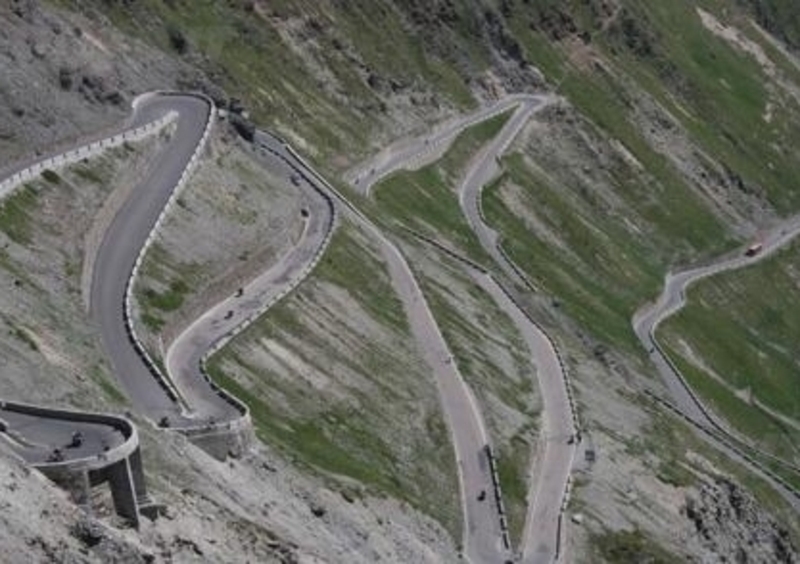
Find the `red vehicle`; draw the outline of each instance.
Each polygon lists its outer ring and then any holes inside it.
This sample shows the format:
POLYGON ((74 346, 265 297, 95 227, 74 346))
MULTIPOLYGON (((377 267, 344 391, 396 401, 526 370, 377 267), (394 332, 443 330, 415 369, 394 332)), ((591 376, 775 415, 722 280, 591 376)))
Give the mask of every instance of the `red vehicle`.
POLYGON ((745 252, 745 255, 749 257, 755 256, 757 254, 762 250, 763 246, 762 242, 757 242, 750 245, 745 252))

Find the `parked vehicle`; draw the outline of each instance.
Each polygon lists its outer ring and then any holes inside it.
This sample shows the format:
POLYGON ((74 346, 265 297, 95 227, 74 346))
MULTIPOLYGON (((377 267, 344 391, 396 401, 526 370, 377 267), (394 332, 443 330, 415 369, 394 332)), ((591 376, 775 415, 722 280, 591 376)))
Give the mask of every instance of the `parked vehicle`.
POLYGON ((755 242, 749 246, 745 252, 745 256, 751 257, 757 255, 763 248, 763 243, 759 242, 755 242))

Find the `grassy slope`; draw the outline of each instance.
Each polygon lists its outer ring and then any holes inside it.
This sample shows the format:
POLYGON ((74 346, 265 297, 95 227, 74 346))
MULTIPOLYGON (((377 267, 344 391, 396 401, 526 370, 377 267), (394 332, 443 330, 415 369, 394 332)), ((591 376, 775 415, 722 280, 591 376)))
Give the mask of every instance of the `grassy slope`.
POLYGON ((334 479, 341 475, 364 484, 373 493, 383 492, 404 500, 439 520, 457 540, 461 535, 453 454, 446 427, 439 411, 438 396, 424 364, 416 357, 402 306, 394 294, 384 267, 362 235, 347 223, 338 229, 323 260, 305 283, 212 359, 210 369, 216 379, 250 404, 259 437, 313 469, 334 479))
MULTIPOLYGON (((790 183, 798 165, 794 152, 798 109, 792 100, 763 89, 764 75, 751 61, 702 29, 688 0, 647 5, 641 0, 624 1, 634 26, 614 25, 601 35, 594 10, 599 2, 565 2, 510 3, 507 19, 528 56, 554 80, 566 77, 559 87, 602 135, 616 137, 645 167, 646 174, 615 160, 605 182, 622 203, 616 213, 598 213, 592 181, 564 175, 539 153, 509 158, 507 174, 487 193, 486 212, 517 247, 508 249, 538 282, 562 300, 568 312, 598 337, 623 347, 636 348, 626 322, 634 306, 653 293, 666 266, 717 252, 731 243, 730 236, 669 160, 651 147, 633 119, 631 83, 643 87, 679 120, 694 142, 782 213, 796 209, 799 198, 790 183), (565 46, 556 44, 541 15, 560 6, 575 15, 577 27, 586 30, 614 72, 608 73, 593 67, 578 70, 567 62, 565 46), (570 250, 565 253, 523 221, 526 214, 533 214, 566 240, 570 250), (765 103, 773 95, 784 111, 784 119, 769 127, 759 120, 765 103), (508 191, 522 192, 523 209, 509 208, 508 191)), ((259 120, 268 123, 281 118, 326 157, 358 154, 374 129, 381 106, 339 49, 333 48, 334 36, 323 32, 321 43, 310 47, 335 73, 342 96, 319 88, 298 56, 292 53, 271 25, 252 25, 253 16, 240 13, 239 4, 174 2, 175 9, 154 0, 143 0, 134 8, 114 8, 113 20, 169 49, 164 26, 141 23, 164 21, 185 31, 193 50, 208 56, 224 83, 236 93, 241 92, 259 120)), ((432 84, 456 104, 469 105, 461 80, 437 61, 429 69, 417 43, 400 33, 392 7, 387 17, 385 4, 362 1, 320 8, 312 2, 270 3, 283 16, 304 9, 316 14, 325 26, 335 18, 363 58, 382 71, 399 73, 432 84), (375 17, 389 18, 388 33, 376 33, 375 17)), ((466 17, 456 35, 467 38, 472 31, 466 17)), ((716 13, 730 1, 702 2, 716 13)))
MULTIPOLYGON (((175 335, 175 328, 188 322, 192 312, 217 293, 221 286, 237 283, 236 271, 253 255, 266 262, 281 252, 293 230, 299 230, 300 195, 296 191, 268 173, 262 164, 238 145, 227 143, 223 129, 212 137, 211 149, 216 157, 201 162, 186 191, 181 194, 154 243, 145 256, 140 275, 134 288, 134 295, 142 324, 146 330, 142 336, 147 344, 155 343, 160 336, 168 343, 175 335), (205 236, 209 227, 208 216, 213 218, 210 224, 218 236, 193 248, 184 248, 187 241, 205 236)), ((155 358, 162 356, 159 347, 151 347, 155 358)))
POLYGON ((391 223, 399 222, 403 226, 416 230, 460 251, 474 260, 488 264, 488 257, 463 216, 456 191, 457 185, 471 159, 480 152, 481 148, 501 130, 510 114, 506 113, 469 128, 460 134, 442 158, 435 162, 416 171, 402 171, 394 174, 373 187, 373 193, 378 205, 378 212, 389 218, 391 223))
POLYGON ((762 446, 788 458, 799 460, 794 446, 800 436, 800 432, 735 396, 733 390, 748 393, 770 408, 800 422, 800 401, 797 372, 800 361, 795 345, 800 337, 800 295, 797 284, 797 269, 800 262, 800 247, 795 243, 790 249, 754 267, 725 274, 701 281, 688 291, 689 306, 660 326, 659 334, 669 346, 674 357, 692 367, 693 359, 684 346, 689 346, 693 354, 702 359, 703 366, 694 365, 689 373, 698 389, 711 399, 718 411, 740 430, 749 434, 762 446), (708 374, 709 369, 729 386, 722 386, 708 374))
MULTIPOLYGON (((301 1, 256 2, 258 9, 247 9, 246 2, 178 1, 143 0, 135 3, 81 2, 74 0, 51 0, 60 5, 86 11, 89 5, 100 10, 122 29, 203 68, 232 95, 242 99, 259 125, 272 125, 318 157, 323 167, 336 167, 364 156, 371 137, 392 123, 381 95, 394 88, 406 96, 414 95, 424 111, 431 112, 440 104, 464 109, 475 103, 462 75, 444 62, 443 55, 426 53, 422 37, 409 30, 403 10, 386 1, 361 0, 346 3, 301 1), (186 47, 176 47, 175 37, 183 38, 186 47), (320 79, 315 69, 324 69, 325 79, 320 79), (375 76, 375 87, 369 84, 368 77, 375 76)), ((486 48, 472 43, 476 63, 487 60, 486 48)))
MULTIPOLYGON (((730 233, 672 162, 652 147, 638 126, 635 88, 643 88, 679 121, 693 143, 723 168, 741 179, 745 189, 759 194, 780 214, 797 209, 800 195, 792 183, 800 162, 794 154, 800 114, 796 103, 785 94, 767 92, 768 79, 754 61, 704 29, 691 2, 679 1, 646 8, 642 2, 630 0, 615 20, 608 18, 606 31, 600 31, 599 18, 582 17, 573 5, 576 24, 588 28, 595 55, 603 59, 605 70, 597 66, 577 66, 569 62, 567 47, 549 42, 545 30, 529 35, 525 43, 530 57, 560 84, 560 91, 589 119, 598 138, 607 135, 620 142, 643 165, 645 173, 619 158, 602 164, 602 182, 611 188, 616 200, 610 207, 596 188, 597 179, 574 174, 555 156, 525 148, 531 159, 514 156, 506 160, 507 174, 486 193, 485 212, 507 237, 507 249, 537 282, 564 301, 566 310, 606 342, 636 348, 628 321, 634 309, 657 289, 663 272, 672 265, 685 263, 699 256, 712 256, 732 244, 730 233), (523 222, 523 216, 535 217, 560 236, 571 252, 566 253, 523 222), (768 98, 785 110, 779 123, 766 124, 762 117, 768 98), (510 209, 508 193, 516 188, 521 194, 523 209, 510 209)), ((725 2, 707 3, 705 7, 718 13, 725 2)))
MULTIPOLYGON (((536 415, 533 411, 531 394, 535 376, 529 360, 522 353, 526 348, 512 323, 487 296, 456 270, 447 269, 448 283, 434 280, 423 267, 417 273, 435 316, 466 380, 478 394, 498 453, 499 472, 505 496, 512 536, 516 542, 521 532, 526 512, 527 481, 536 415), (497 359, 483 350, 499 339, 503 341, 505 349, 513 352, 514 362, 523 376, 507 374, 496 363, 497 359), (510 410, 530 423, 510 426, 499 411, 510 410), (478 311, 477 317, 467 311, 478 311), (464 300, 474 304, 469 308, 464 300), (505 406, 498 411, 497 404, 505 406)), ((483 250, 462 214, 455 189, 473 157, 500 131, 510 114, 506 113, 466 129, 440 159, 417 171, 406 171, 397 173, 373 187, 379 213, 438 240, 481 263, 489 265, 491 260, 483 250)))

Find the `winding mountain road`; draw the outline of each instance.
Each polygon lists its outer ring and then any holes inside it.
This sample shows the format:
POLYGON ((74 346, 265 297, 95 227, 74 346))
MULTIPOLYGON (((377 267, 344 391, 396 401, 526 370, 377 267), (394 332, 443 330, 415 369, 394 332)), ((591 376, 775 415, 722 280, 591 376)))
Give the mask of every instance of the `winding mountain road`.
POLYGON ((370 196, 372 187, 393 172, 402 169, 414 169, 436 160, 441 157, 458 134, 468 128, 505 112, 518 105, 536 104, 538 100, 543 100, 549 97, 544 95, 511 94, 493 103, 482 107, 469 114, 455 117, 443 123, 434 125, 432 130, 420 137, 401 139, 387 146, 377 154, 345 173, 344 178, 360 193, 365 196, 370 196))
MULTIPOLYGON (((566 378, 555 347, 544 331, 528 317, 490 276, 480 284, 513 321, 528 345, 532 357, 543 402, 543 423, 540 434, 543 445, 542 461, 536 479, 532 480, 528 501, 528 509, 520 551, 523 562, 534 564, 553 562, 558 555, 559 520, 563 501, 576 450, 575 438, 577 434, 576 422, 566 386, 566 378)), ((497 135, 478 156, 459 187, 459 200, 463 213, 482 246, 511 279, 527 285, 514 266, 500 251, 498 234, 485 223, 481 209, 481 190, 500 172, 497 161, 516 137, 531 116, 554 100, 551 96, 530 96, 519 101, 519 106, 497 135)))
MULTIPOLYGON (((544 411, 542 435, 545 439, 542 468, 531 485, 528 513, 521 552, 526 563, 552 562, 558 554, 559 517, 576 448, 572 441, 577 432, 563 372, 556 350, 548 337, 517 305, 489 274, 475 274, 475 280, 513 320, 529 347, 537 369, 537 376, 543 397, 544 411)), ((414 140, 406 140, 381 152, 376 158, 355 169, 349 176, 357 189, 368 196, 375 183, 398 170, 416 167, 440 157, 457 135, 467 128, 515 107, 515 111, 498 134, 479 154, 472 164, 458 189, 462 211, 485 249, 513 280, 525 282, 499 251, 497 234, 483 221, 480 209, 480 194, 482 189, 498 172, 497 159, 507 148, 533 113, 555 100, 552 96, 519 94, 507 98, 437 129, 433 135, 414 140)), ((501 544, 498 552, 497 536, 505 533, 496 526, 500 519, 497 507, 471 503, 468 493, 486 484, 486 478, 476 473, 471 475, 461 474, 462 492, 466 496, 465 519, 467 523, 464 542, 466 555, 473 562, 500 562, 511 554, 511 548, 501 544), (486 515, 488 508, 496 513, 492 516, 486 515)), ((474 452, 480 439, 488 446, 490 441, 485 432, 475 435, 466 422, 460 423, 449 415, 449 400, 453 390, 439 387, 445 412, 451 418, 451 429, 457 451, 474 452)), ((480 411, 476 403, 474 419, 481 419, 480 411)))
POLYGON ((720 273, 750 266, 769 257, 788 244, 800 233, 800 216, 794 216, 763 232, 759 240, 762 245, 760 253, 747 257, 743 249, 727 254, 708 264, 666 275, 664 287, 656 300, 641 307, 632 318, 633 329, 643 346, 647 349, 679 412, 693 423, 713 432, 730 442, 724 443, 713 441, 715 445, 725 451, 733 458, 748 466, 768 481, 791 506, 800 512, 800 497, 781 480, 765 467, 757 463, 736 444, 748 444, 748 448, 769 458, 774 458, 771 454, 762 452, 718 420, 694 391, 658 343, 655 334, 659 324, 682 309, 687 303, 686 291, 689 286, 697 281, 720 273))
MULTIPOLYGON (((138 449, 138 436, 134 427, 127 419, 121 417, 35 406, 13 402, 0 401, 0 430, 3 438, 18 455, 29 463, 47 472, 61 467, 71 469, 96 469, 111 465, 138 449), (73 444, 74 433, 80 433, 81 440, 73 444)), ((134 104, 134 111, 129 119, 116 128, 87 138, 77 148, 22 161, 6 167, 0 174, 0 198, 8 196, 27 179, 33 178, 48 168, 56 168, 97 153, 108 147, 155 132, 165 125, 176 107, 191 106, 178 98, 162 99, 152 94, 138 97, 134 104)), ((121 312, 123 303, 121 299, 116 305, 116 310, 121 312)))
POLYGON ((467 560, 475 564, 487 562, 504 562, 512 557, 510 548, 505 546, 498 516, 498 507, 492 495, 493 489, 492 474, 485 450, 488 440, 484 422, 476 400, 463 378, 408 263, 399 249, 372 220, 367 217, 288 146, 287 150, 314 176, 339 203, 352 220, 369 232, 379 244, 389 272, 391 283, 404 308, 414 338, 424 359, 432 371, 447 424, 453 438, 464 518, 463 552, 467 560))
POLYGON ((119 210, 104 234, 94 261, 90 297, 90 316, 97 325, 116 376, 135 408, 155 421, 169 420, 171 426, 185 427, 207 425, 209 421, 230 421, 242 418, 242 409, 220 394, 197 372, 192 382, 182 381, 183 386, 177 390, 178 399, 169 394, 162 375, 154 374, 153 367, 146 363, 131 334, 125 304, 137 262, 167 204, 181 181, 203 139, 214 109, 210 101, 198 96, 184 95, 149 95, 137 104, 134 111, 135 121, 154 118, 168 112, 177 112, 176 128, 164 150, 160 152, 119 210))
MULTIPOLYGON (((209 101, 200 96, 152 94, 139 98, 124 128, 136 128, 173 112, 178 116, 172 138, 119 210, 104 235, 94 263, 90 296, 90 315, 97 324, 116 375, 136 409, 157 422, 166 417, 174 428, 197 429, 243 419, 242 405, 207 380, 201 368, 204 359, 308 275, 326 246, 334 226, 334 208, 309 215, 298 244, 255 279, 208 310, 171 343, 166 354, 167 381, 144 359, 131 332, 125 305, 136 263, 206 138, 214 110, 209 101)), ((260 131, 254 146, 278 159, 271 166, 284 167, 287 177, 300 173, 302 188, 326 193, 339 201, 351 218, 373 234, 380 245, 396 291, 403 304, 422 355, 432 369, 455 448, 464 515, 464 555, 471 563, 502 562, 514 557, 498 518, 499 508, 492 495, 482 499, 478 494, 493 491, 492 475, 485 448, 491 443, 476 399, 462 377, 412 271, 399 249, 381 230, 280 139, 260 131)), ((578 433, 562 367, 553 343, 490 275, 476 276, 476 280, 513 319, 531 350, 544 403, 542 436, 546 438, 541 469, 532 484, 521 552, 525 563, 551 562, 557 557, 559 515, 575 452, 571 439, 578 433)), ((497 235, 483 220, 480 208, 480 191, 497 173, 496 162, 532 114, 552 99, 547 96, 515 95, 440 127, 427 137, 391 146, 372 161, 350 173, 351 182, 367 196, 376 182, 397 170, 434 160, 462 130, 516 106, 515 112, 495 139, 481 152, 459 187, 459 199, 464 214, 484 247, 513 281, 521 279, 518 272, 498 250, 497 235)), ((763 251, 755 257, 731 256, 711 265, 667 276, 664 292, 656 302, 638 311, 632 322, 637 335, 649 350, 682 411, 689 417, 704 422, 707 412, 664 356, 653 337, 658 324, 685 304, 685 287, 700 278, 761 261, 800 233, 800 222, 793 220, 765 234, 763 251)), ((76 459, 94 457, 127 442, 117 425, 60 417, 56 412, 31 414, 7 408, 0 402, 0 424, 14 449, 31 462, 42 462, 55 445, 63 445, 75 430, 81 430, 85 442, 65 454, 76 459)))
POLYGON ((334 225, 333 208, 321 198, 317 188, 305 178, 296 174, 297 166, 290 166, 291 161, 288 155, 276 156, 283 148, 267 134, 260 132, 254 145, 262 160, 266 160, 272 173, 287 180, 294 177, 299 189, 305 192, 312 208, 303 219, 303 229, 299 240, 272 265, 241 288, 213 306, 186 328, 168 347, 165 360, 168 373, 189 404, 196 407, 197 411, 208 414, 214 414, 214 404, 208 404, 208 396, 203 388, 195 385, 203 377, 201 366, 207 356, 219 349, 251 321, 261 315, 302 280, 307 275, 326 246, 334 225))

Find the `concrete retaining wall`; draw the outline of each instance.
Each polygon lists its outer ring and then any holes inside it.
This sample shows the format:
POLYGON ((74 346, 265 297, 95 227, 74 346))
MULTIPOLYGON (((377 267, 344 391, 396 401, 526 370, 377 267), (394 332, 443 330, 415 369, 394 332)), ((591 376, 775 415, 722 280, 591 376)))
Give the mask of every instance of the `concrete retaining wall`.
POLYGON ((83 458, 59 462, 45 462, 34 465, 40 469, 51 469, 62 468, 73 471, 97 469, 130 456, 139 446, 138 433, 133 423, 126 418, 116 415, 92 413, 80 411, 51 408, 47 408, 24 403, 3 401, 0 405, 0 409, 7 411, 48 419, 99 424, 110 427, 120 432, 125 439, 123 443, 107 451, 83 458))
POLYGON ((109 483, 116 513, 127 519, 135 526, 139 526, 140 516, 140 504, 149 502, 139 450, 139 442, 137 430, 131 421, 120 416, 50 408, 15 402, 1 402, 0 407, 3 411, 18 413, 45 419, 98 424, 110 427, 120 432, 125 439, 123 443, 108 450, 84 457, 56 462, 39 462, 31 465, 50 479, 71 493, 75 502, 84 506, 90 506, 91 501, 90 491, 92 487, 101 483, 109 483))

